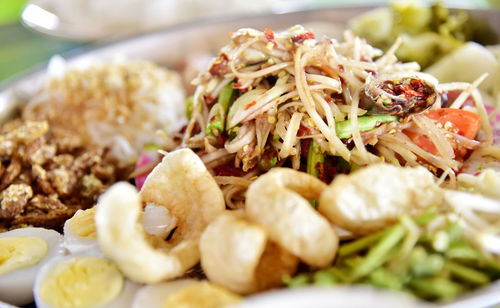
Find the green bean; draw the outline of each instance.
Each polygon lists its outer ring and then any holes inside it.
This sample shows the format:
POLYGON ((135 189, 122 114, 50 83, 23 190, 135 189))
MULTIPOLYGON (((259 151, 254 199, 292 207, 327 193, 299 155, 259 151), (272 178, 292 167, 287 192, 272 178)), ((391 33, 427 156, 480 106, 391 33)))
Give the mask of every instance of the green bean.
POLYGON ((430 206, 420 215, 414 219, 414 221, 417 225, 422 226, 426 225, 430 222, 436 218, 437 208, 437 206, 430 206))
POLYGON ((231 82, 224 86, 221 90, 219 94, 217 103, 213 105, 209 112, 208 117, 209 121, 206 128, 206 134, 213 136, 217 135, 225 129, 226 114, 227 114, 230 104, 234 101, 235 91, 232 86, 234 84, 231 82))
POLYGON ((313 276, 313 280, 315 285, 325 286, 329 286, 337 284, 339 280, 333 273, 327 270, 320 270, 322 271, 317 271, 313 276))
MULTIPOLYGON (((398 121, 399 117, 386 114, 382 115, 374 115, 358 117, 358 126, 360 131, 368 131, 374 129, 382 123, 398 121)), ((335 126, 337 135, 341 139, 348 138, 352 136, 352 129, 350 120, 343 121, 337 122, 335 126)))
POLYGON ((284 284, 291 288, 303 287, 304 286, 308 285, 310 281, 310 277, 306 274, 300 274, 294 277, 291 277, 288 275, 283 276, 282 280, 284 284))
POLYGON ((470 260, 480 260, 481 256, 479 252, 475 249, 468 245, 461 245, 459 246, 451 247, 446 251, 445 252, 446 257, 451 259, 470 260))
POLYGON ((428 255, 422 247, 416 247, 412 252, 410 256, 410 269, 412 274, 417 277, 426 277, 435 275, 439 273, 443 269, 444 265, 444 260, 442 256, 438 254, 434 254, 428 255))
POLYGON ((424 298, 431 299, 438 299, 443 300, 450 299, 454 298, 460 294, 464 291, 464 287, 458 283, 454 282, 442 277, 436 277, 434 278, 423 278, 415 279, 411 280, 409 284, 412 289, 420 296, 424 298))
POLYGON ((341 282, 345 282, 349 281, 349 277, 345 269, 336 267, 332 267, 328 269, 328 273, 329 272, 334 276, 340 280, 341 282))
POLYGON ((490 281, 489 277, 485 274, 479 271, 453 261, 447 260, 443 266, 450 271, 452 275, 465 281, 470 283, 479 285, 486 284, 490 281))
POLYGON ((395 275, 389 271, 383 268, 376 268, 369 276, 369 282, 375 286, 387 288, 395 290, 402 290, 404 283, 402 277, 395 275))
POLYGON ((217 103, 220 104, 223 109, 224 114, 227 114, 229 106, 234 100, 234 98, 236 94, 236 92, 233 87, 233 82, 230 82, 222 88, 219 94, 218 101, 217 103))
POLYGON ((317 167, 318 163, 324 163, 325 155, 321 150, 320 146, 313 140, 311 140, 308 151, 307 162, 307 173, 313 175, 314 177, 318 177, 319 173, 319 171, 317 167))
POLYGON ((383 263, 386 259, 388 255, 391 251, 402 239, 406 233, 404 227, 398 224, 390 228, 388 233, 384 234, 378 243, 370 249, 367 255, 361 264, 356 268, 354 270, 352 274, 352 279, 356 280, 367 275, 368 274, 383 263))
POLYGON ((341 245, 338 252, 339 256, 347 256, 358 252, 366 249, 373 244, 390 230, 386 229, 363 237, 346 244, 341 245))

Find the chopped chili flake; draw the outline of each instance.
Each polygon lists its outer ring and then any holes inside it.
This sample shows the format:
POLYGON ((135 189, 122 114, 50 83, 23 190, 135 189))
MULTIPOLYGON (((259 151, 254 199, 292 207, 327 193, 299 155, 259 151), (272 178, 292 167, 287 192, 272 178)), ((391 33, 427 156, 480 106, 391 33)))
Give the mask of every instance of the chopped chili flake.
POLYGON ((266 38, 268 41, 273 43, 274 47, 277 47, 278 45, 276 41, 275 40, 274 33, 271 29, 267 28, 264 30, 264 34, 266 38))
POLYGON ((225 165, 220 165, 213 168, 213 170, 215 174, 215 176, 237 176, 241 177, 245 174, 241 169, 233 166, 234 165, 228 164, 223 164, 225 165))
POLYGON ((318 178, 323 181, 325 182, 326 180, 325 168, 324 163, 320 162, 318 162, 315 167, 318 171, 318 178))
POLYGON ((253 101, 247 105, 245 106, 245 110, 247 110, 253 106, 256 105, 256 101, 255 100, 253 101))
POLYGON ((309 31, 309 32, 302 33, 297 35, 291 38, 294 43, 300 43, 308 39, 315 39, 315 37, 314 33, 313 33, 309 31))
POLYGON ((232 89, 237 89, 242 93, 244 93, 248 91, 248 88, 243 88, 242 89, 243 85, 238 79, 237 82, 233 83, 232 87, 234 88, 232 89))
POLYGON ((376 76, 377 74, 378 73, 372 70, 365 70, 365 71, 373 76, 376 76))
POLYGON ((311 132, 309 128, 304 126, 301 124, 299 127, 297 134, 298 137, 310 134, 310 132, 311 132))
POLYGON ((308 156, 309 147, 312 139, 302 139, 300 143, 301 151, 301 156, 305 158, 309 157, 308 156))
POLYGON ((341 64, 339 64, 338 67, 340 72, 345 72, 345 69, 343 65, 341 64))
POLYGON ((396 96, 403 95, 409 100, 413 98, 420 100, 425 100, 430 95, 429 91, 422 81, 418 79, 414 79, 409 82, 397 83, 393 81, 388 80, 383 83, 382 89, 388 93, 396 96))
POLYGON ((217 141, 219 145, 223 146, 228 139, 228 137, 227 133, 224 132, 220 134, 217 137, 217 141))
POLYGON ((210 94, 204 94, 204 98, 206 102, 211 103, 215 100, 214 99, 210 94))
POLYGON ((216 60, 212 65, 209 70, 209 72, 212 76, 216 76, 221 77, 223 76, 230 71, 228 64, 228 60, 229 60, 226 54, 225 53, 221 53, 216 60))

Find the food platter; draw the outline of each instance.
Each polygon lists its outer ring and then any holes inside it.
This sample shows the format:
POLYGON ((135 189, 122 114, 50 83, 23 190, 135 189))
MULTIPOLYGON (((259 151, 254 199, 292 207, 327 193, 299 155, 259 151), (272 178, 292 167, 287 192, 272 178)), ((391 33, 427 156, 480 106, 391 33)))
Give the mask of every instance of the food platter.
MULTIPOLYGON (((374 7, 344 7, 247 17, 240 18, 236 17, 214 20, 207 20, 180 25, 114 42, 106 43, 67 57, 68 65, 72 67, 84 66, 95 60, 110 60, 119 57, 148 60, 181 71, 186 64, 186 59, 208 54, 215 54, 219 48, 227 42, 230 32, 243 27, 248 27, 262 30, 265 28, 284 29, 299 23, 308 28, 313 28, 317 34, 326 34, 332 37, 339 37, 348 20, 374 7)), ((350 302, 353 307, 366 307, 375 301, 382 307, 387 305, 425 307, 430 304, 410 301, 397 295, 376 292, 372 289, 352 289, 329 291, 311 288, 302 290, 286 290, 257 296, 249 300, 240 307, 275 307, 279 305, 290 307, 304 307, 308 306, 327 307, 327 303, 331 304, 334 297, 341 306, 347 300, 356 297, 357 302, 350 302)), ((42 68, 16 77, 0 86, 0 120, 5 121, 13 116, 20 104, 24 103, 38 89, 46 70, 42 68)), ((496 282, 453 302, 443 305, 443 307, 485 307, 500 303, 499 291, 500 284, 496 282)), ((500 33, 500 13, 486 10, 469 10, 470 14, 487 21, 489 25, 496 33, 500 33)))

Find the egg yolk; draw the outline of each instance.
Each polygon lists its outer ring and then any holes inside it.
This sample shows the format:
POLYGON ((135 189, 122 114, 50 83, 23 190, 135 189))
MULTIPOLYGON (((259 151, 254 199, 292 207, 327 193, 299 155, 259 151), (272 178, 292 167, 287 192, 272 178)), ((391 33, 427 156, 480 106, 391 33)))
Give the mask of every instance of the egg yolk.
POLYGON ((93 257, 77 257, 68 262, 64 262, 56 265, 43 279, 40 289, 40 295, 41 299, 51 306, 59 308, 72 308, 99 307, 108 303, 115 299, 121 293, 124 283, 124 278, 115 265, 106 259, 93 257))
POLYGON ((168 297, 163 304, 163 308, 169 308, 173 307, 180 308, 218 308, 237 303, 242 298, 222 288, 206 282, 203 282, 188 286, 173 294, 168 297))
POLYGON ((97 239, 96 227, 94 222, 95 212, 96 207, 93 207, 82 212, 68 220, 69 227, 74 233, 80 237, 92 239, 97 239))
POLYGON ((36 237, 6 237, 4 238, 0 238, 0 275, 2 275, 16 270, 32 266, 41 261, 48 252, 48 245, 43 239, 36 237))

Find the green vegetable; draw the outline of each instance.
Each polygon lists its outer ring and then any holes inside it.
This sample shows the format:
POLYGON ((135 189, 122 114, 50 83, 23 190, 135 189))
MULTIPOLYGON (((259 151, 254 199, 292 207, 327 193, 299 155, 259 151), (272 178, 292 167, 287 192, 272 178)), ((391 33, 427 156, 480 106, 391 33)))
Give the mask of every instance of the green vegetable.
POLYGON ((331 271, 325 270, 320 270, 322 271, 317 271, 313 276, 313 281, 315 285, 326 286, 338 284, 339 280, 331 271))
POLYGON ((352 274, 352 278, 356 280, 367 275, 386 261, 387 257, 392 249, 401 241, 405 234, 405 229, 400 225, 396 225, 391 227, 389 232, 383 235, 380 240, 376 245, 372 247, 363 261, 359 266, 355 268, 352 274))
POLYGON ((291 277, 288 275, 283 276, 283 280, 282 278, 283 283, 289 287, 294 288, 301 287, 305 286, 309 284, 310 280, 309 276, 306 274, 300 274, 293 277, 291 277))
POLYGON ((422 226, 426 225, 430 222, 436 217, 437 207, 438 206, 431 206, 425 210, 421 215, 415 218, 415 223, 420 226, 422 226))
MULTIPOLYGON (((375 128, 382 123, 398 121, 399 117, 391 115, 386 114, 382 115, 374 115, 358 117, 358 125, 360 131, 367 131, 371 130, 375 128)), ((335 126, 337 135, 341 139, 348 138, 352 136, 352 131, 351 124, 350 120, 344 120, 346 121, 337 122, 335 126)))
POLYGON ((378 232, 368 235, 347 243, 341 242, 336 260, 332 267, 311 273, 303 273, 293 278, 289 277, 283 280, 290 286, 303 286, 311 284, 326 286, 355 283, 369 284, 377 287, 410 292, 424 299, 441 301, 450 300, 469 290, 486 284, 500 277, 500 262, 475 250, 463 235, 459 225, 453 222, 447 222, 436 229, 435 224, 426 232, 427 225, 437 217, 438 207, 432 206, 418 217, 413 219, 409 215, 404 215, 399 219, 399 223, 378 232), (435 244, 436 240, 445 244, 435 244))
POLYGON ((238 97, 230 107, 228 113, 226 123, 226 129, 229 130, 234 126, 238 125, 238 121, 233 119, 235 115, 242 111, 243 111, 256 102, 257 99, 267 91, 264 89, 254 89, 245 93, 238 97))
POLYGON ((452 299, 459 295, 464 291, 464 287, 460 284, 441 277, 436 277, 434 278, 419 278, 411 280, 409 284, 415 293, 421 297, 428 299, 436 299, 443 300, 452 299))
POLYGON ((224 122, 220 120, 216 120, 209 122, 206 129, 206 134, 211 136, 215 136, 217 135, 224 130, 224 122))
POLYGON ((192 114, 192 110, 194 102, 194 98, 193 96, 189 96, 186 100, 186 109, 185 111, 187 119, 190 119, 192 114))
POLYGON ((440 3, 430 6, 421 1, 393 1, 389 8, 382 8, 370 11, 353 20, 350 25, 351 30, 358 36, 366 38, 371 45, 386 50, 391 47, 399 36, 402 40, 402 44, 395 54, 404 62, 416 61, 424 68, 443 56, 460 47, 465 42, 475 39, 486 44, 484 36, 488 39, 483 33, 492 33, 481 21, 472 19, 465 11, 450 11, 440 3))
POLYGON ((409 264, 411 272, 415 277, 427 277, 432 276, 438 274, 442 270, 444 265, 444 261, 443 257, 438 254, 431 254, 430 256, 422 246, 418 246, 412 251, 409 257, 409 264))
POLYGON ((369 247, 381 238, 384 234, 388 232, 388 230, 383 230, 366 236, 346 244, 341 245, 338 252, 340 256, 347 256, 358 252, 366 249, 369 247))
POLYGON ((469 283, 481 285, 486 284, 490 281, 489 277, 485 274, 472 268, 466 266, 449 260, 444 263, 445 268, 449 270, 451 274, 459 278, 464 281, 469 283))
POLYGON ((215 136, 224 131, 225 127, 226 115, 228 111, 229 106, 233 103, 236 92, 233 88, 233 83, 231 82, 224 86, 221 90, 219 94, 217 103, 213 105, 210 111, 208 116, 209 122, 207 125, 206 132, 207 135, 215 136))
POLYGON ((273 156, 271 157, 264 155, 263 155, 259 161, 259 167, 263 170, 268 170, 272 168, 276 165, 278 160, 277 156, 273 156))
POLYGON ((162 147, 158 144, 154 142, 150 142, 150 143, 145 144, 143 148, 143 151, 151 152, 160 150, 161 148, 162 147))
POLYGON ((445 253, 446 257, 450 258, 451 259, 458 259, 463 261, 466 260, 480 260, 480 254, 477 250, 466 244, 467 245, 455 245, 454 247, 450 247, 445 253))
POLYGON ((387 270, 383 268, 376 268, 369 276, 369 282, 375 286, 382 287, 395 290, 402 290, 404 282, 401 278, 387 270))
POLYGON ((324 163, 325 155, 322 151, 320 147, 315 141, 311 139, 311 140, 308 151, 307 164, 307 173, 313 175, 314 177, 318 177, 319 173, 319 171, 317 167, 318 163, 324 163))

